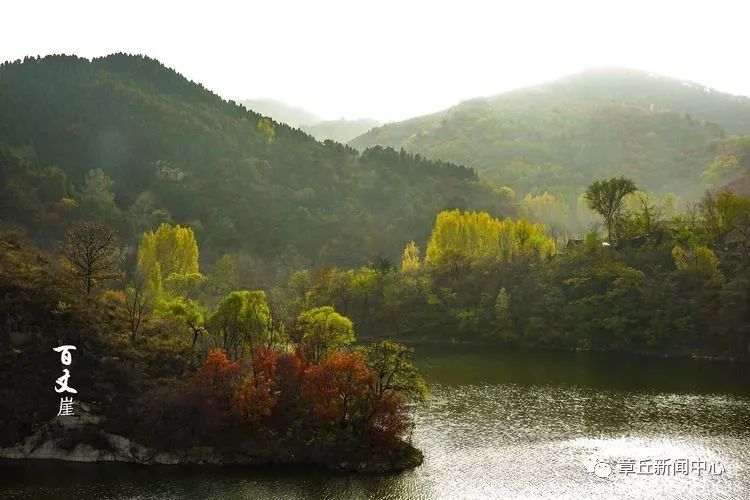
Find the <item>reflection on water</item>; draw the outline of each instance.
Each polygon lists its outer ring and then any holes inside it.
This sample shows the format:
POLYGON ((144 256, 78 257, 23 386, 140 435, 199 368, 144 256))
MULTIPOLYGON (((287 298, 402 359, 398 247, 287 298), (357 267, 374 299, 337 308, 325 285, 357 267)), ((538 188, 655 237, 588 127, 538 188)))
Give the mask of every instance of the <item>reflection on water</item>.
POLYGON ((750 422, 750 402, 746 399, 717 396, 626 394, 574 387, 522 387, 510 385, 438 386, 428 411, 420 413, 419 423, 426 432, 418 434, 418 444, 429 450, 425 469, 436 471, 426 489, 419 471, 410 490, 428 491, 427 497, 451 498, 546 497, 592 498, 659 495, 665 497, 690 497, 709 492, 708 498, 748 498, 750 481, 746 480, 750 458, 748 432, 737 428, 738 417, 750 422), (612 463, 625 459, 699 459, 724 463, 728 470, 721 476, 692 475, 676 477, 618 475, 604 480, 586 472, 582 463, 592 455, 612 463))
POLYGON ((425 464, 416 470, 387 476, 334 474, 320 469, 290 468, 222 468, 150 467, 115 464, 72 464, 52 462, 10 463, 0 469, 0 496, 46 498, 465 498, 611 498, 636 497, 687 498, 750 498, 750 389, 744 366, 702 361, 631 358, 582 353, 488 352, 483 349, 418 348, 418 361, 433 389, 431 400, 416 411, 415 444, 425 452, 425 464), (672 476, 612 474, 604 479, 586 471, 583 463, 592 456, 613 464, 625 460, 688 459, 722 463, 726 469, 722 475, 694 474, 672 476))

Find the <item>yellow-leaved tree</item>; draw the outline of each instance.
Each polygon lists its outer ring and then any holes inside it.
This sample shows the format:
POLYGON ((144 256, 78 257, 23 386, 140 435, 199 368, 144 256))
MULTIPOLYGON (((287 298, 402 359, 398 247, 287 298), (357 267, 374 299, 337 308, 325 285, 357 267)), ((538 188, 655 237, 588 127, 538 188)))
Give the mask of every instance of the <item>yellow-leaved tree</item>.
POLYGON ((420 267, 420 250, 414 241, 410 241, 406 246, 403 253, 401 267, 401 271, 404 273, 410 273, 418 271, 420 267))
POLYGON ((485 212, 464 212, 454 210, 440 212, 437 216, 425 255, 425 263, 429 265, 440 266, 452 259, 487 260, 496 260, 508 262, 521 255, 535 255, 541 258, 549 256, 556 252, 555 240, 547 236, 544 225, 532 223, 522 218, 517 221, 508 218, 501 220, 497 219, 485 212))
POLYGON ((165 283, 197 280, 201 278, 198 263, 199 252, 197 242, 193 230, 188 227, 163 223, 154 231, 150 231, 144 234, 139 245, 137 259, 138 272, 146 279, 147 288, 158 297, 163 293, 165 283))

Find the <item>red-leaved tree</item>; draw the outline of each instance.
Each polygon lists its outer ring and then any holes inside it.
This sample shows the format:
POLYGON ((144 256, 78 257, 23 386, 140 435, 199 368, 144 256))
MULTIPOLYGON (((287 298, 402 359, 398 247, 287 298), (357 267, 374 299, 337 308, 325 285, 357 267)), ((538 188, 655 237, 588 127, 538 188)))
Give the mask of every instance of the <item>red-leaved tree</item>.
POLYGON ((204 398, 207 402, 215 407, 225 416, 230 416, 234 403, 234 396, 240 379, 241 367, 239 361, 230 361, 225 350, 216 348, 210 351, 204 364, 194 375, 191 384, 196 396, 204 398))
POLYGON ((406 403, 406 399, 402 393, 394 392, 383 394, 383 396, 375 402, 372 413, 367 423, 367 431, 369 435, 374 441, 381 442, 389 442, 396 438, 401 437, 408 431, 411 422, 406 403))
POLYGON ((236 411, 241 421, 245 421, 258 425, 262 419, 270 415, 278 400, 279 392, 276 388, 277 353, 273 347, 257 346, 253 348, 252 364, 253 374, 245 378, 236 394, 236 411))
POLYGON ((334 352, 325 361, 318 365, 312 365, 305 371, 305 379, 301 388, 301 395, 311 403, 315 416, 323 422, 343 424, 348 423, 364 423, 370 414, 371 403, 370 386, 373 382, 373 373, 366 365, 364 357, 357 353, 334 352))

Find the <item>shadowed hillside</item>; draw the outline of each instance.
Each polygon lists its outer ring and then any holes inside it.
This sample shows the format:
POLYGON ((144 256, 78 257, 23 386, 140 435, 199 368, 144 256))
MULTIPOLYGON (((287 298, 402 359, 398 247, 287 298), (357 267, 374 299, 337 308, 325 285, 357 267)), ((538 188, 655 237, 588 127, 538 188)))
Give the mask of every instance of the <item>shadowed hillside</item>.
POLYGON ((226 251, 245 252, 264 258, 285 257, 319 263, 357 264, 380 253, 395 257, 411 237, 426 236, 438 210, 471 207, 509 213, 508 201, 476 181, 476 172, 465 167, 380 148, 361 152, 334 142, 319 143, 308 135, 229 102, 150 58, 118 54, 92 60, 69 56, 31 58, 0 66, 0 145, 6 149, 0 156, 1 219, 5 224, 27 227, 38 242, 47 243, 57 239, 71 221, 86 215, 117 227, 124 236, 133 237, 165 220, 193 226, 209 258, 226 251))

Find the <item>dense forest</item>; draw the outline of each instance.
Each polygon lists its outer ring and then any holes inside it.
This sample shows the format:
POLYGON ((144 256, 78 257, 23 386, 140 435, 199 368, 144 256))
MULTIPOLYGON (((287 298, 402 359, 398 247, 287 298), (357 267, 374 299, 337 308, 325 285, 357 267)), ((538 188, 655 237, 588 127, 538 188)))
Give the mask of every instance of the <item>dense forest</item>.
POLYGON ((0 308, 4 333, 0 339, 1 410, 4 418, 0 436, 0 449, 24 441, 33 448, 71 450, 86 446, 98 453, 119 453, 118 459, 146 463, 313 463, 349 470, 396 470, 421 464, 421 453, 403 440, 412 427, 406 403, 425 399, 428 389, 410 361, 411 349, 388 341, 346 350, 356 340, 353 323, 327 306, 303 311, 289 331, 271 315, 264 291, 234 290, 221 299, 211 314, 190 293, 201 282, 214 291, 227 284, 226 276, 207 279, 198 273, 198 250, 192 230, 165 225, 144 235, 138 250, 137 275, 148 278, 124 287, 104 289, 96 285, 119 278, 119 243, 114 231, 93 221, 76 224, 60 244, 60 261, 46 257, 13 233, 0 233, 0 308), (71 425, 53 425, 58 402, 50 386, 58 370, 49 357, 61 340, 77 349, 71 368, 77 399, 75 415, 83 415, 71 425), (170 274, 161 280, 160 270, 170 274))
POLYGON ((723 94, 699 85, 632 71, 614 70, 589 71, 546 84, 485 98, 472 99, 441 112, 379 127, 351 141, 352 147, 363 148, 379 145, 405 149, 410 152, 460 163, 476 169, 481 177, 497 186, 511 187, 520 203, 527 195, 538 196, 548 193, 562 202, 568 227, 579 230, 586 227, 586 217, 576 217, 576 205, 586 186, 597 179, 614 175, 627 175, 643 189, 657 194, 675 196, 680 206, 701 196, 705 188, 723 186, 705 174, 708 166, 729 137, 750 133, 750 99, 723 94))
POLYGON ((115 55, 93 60, 64 56, 29 59, 0 66, 0 190, 3 194, 0 215, 4 223, 30 228, 34 239, 46 246, 56 241, 70 222, 83 217, 95 217, 114 226, 130 241, 160 222, 179 222, 194 228, 207 257, 214 259, 224 252, 239 252, 251 259, 355 265, 381 254, 396 256, 404 244, 404 234, 425 238, 437 210, 456 207, 482 209, 495 213, 513 213, 509 199, 479 182, 473 169, 378 147, 361 152, 334 142, 319 143, 304 133, 275 122, 219 97, 153 60, 143 57, 115 55))

